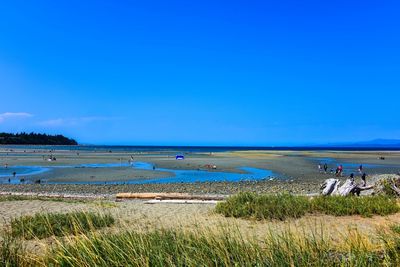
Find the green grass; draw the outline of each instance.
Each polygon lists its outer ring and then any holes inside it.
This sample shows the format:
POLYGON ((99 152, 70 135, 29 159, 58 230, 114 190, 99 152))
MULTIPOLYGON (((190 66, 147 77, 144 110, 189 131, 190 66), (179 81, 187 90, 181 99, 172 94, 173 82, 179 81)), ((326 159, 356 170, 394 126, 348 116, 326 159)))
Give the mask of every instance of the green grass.
POLYGON ((0 265, 3 266, 16 266, 14 267, 21 266, 25 266, 24 262, 26 261, 23 255, 26 255, 25 247, 23 246, 22 242, 19 241, 14 237, 8 233, 7 232, 3 232, 0 238, 0 265))
POLYGON ((56 236, 62 236, 72 234, 84 233, 94 229, 111 226, 115 220, 111 215, 102 215, 91 212, 73 212, 71 213, 60 213, 38 214, 31 216, 25 216, 14 219, 11 222, 11 232, 12 236, 28 239, 38 238, 40 239, 55 235, 56 236))
POLYGON ((382 196, 348 197, 332 196, 326 197, 320 196, 312 198, 301 196, 296 196, 287 194, 271 195, 260 195, 253 193, 242 193, 229 197, 226 201, 218 203, 216 207, 216 212, 224 215, 228 217, 266 219, 275 219, 284 220, 288 218, 298 218, 308 213, 321 213, 338 216, 351 215, 360 215, 364 216, 381 215, 382 216, 395 213, 399 211, 399 207, 396 199, 382 196))
POLYGON ((366 236, 359 232, 355 234, 350 233, 341 240, 342 244, 336 244, 330 239, 324 237, 323 233, 295 234, 289 230, 279 233, 270 231, 258 236, 257 239, 243 238, 237 228, 198 229, 193 231, 175 230, 157 230, 149 232, 125 231, 116 234, 97 232, 92 232, 67 238, 58 239, 45 254, 35 255, 28 252, 22 244, 23 239, 17 239, 10 233, 0 236, 0 254, 1 266, 105 266, 109 267, 116 266, 281 266, 350 266, 400 266, 400 236, 398 232, 392 231, 381 236, 381 246, 373 247, 368 245, 371 240, 365 241, 366 236))
POLYGON ((384 251, 374 251, 369 249, 358 239, 354 239, 346 249, 338 249, 330 240, 326 240, 318 235, 295 235, 290 232, 279 234, 270 232, 265 235, 260 242, 245 240, 233 229, 215 234, 208 231, 190 232, 185 232, 181 230, 159 230, 147 233, 127 232, 116 234, 96 234, 80 237, 74 242, 70 242, 60 245, 47 256, 45 264, 60 266, 381 266, 385 259, 389 262, 394 262, 394 257, 398 257, 400 250, 393 250, 394 255, 386 255, 384 251))
POLYGON ((391 198, 384 196, 369 196, 357 197, 353 196, 349 197, 333 196, 325 197, 317 197, 311 200, 312 207, 312 211, 319 212, 327 214, 336 216, 355 215, 361 215, 367 217, 374 215, 379 215, 383 216, 395 213, 399 211, 399 207, 395 198, 391 198))
POLYGON ((288 195, 290 194, 272 195, 258 195, 254 193, 241 193, 228 198, 226 201, 218 203, 216 207, 216 211, 223 214, 228 217, 240 217, 249 218, 251 217, 259 219, 276 219, 283 220, 287 218, 298 218, 306 214, 310 209, 311 205, 307 197, 288 195))

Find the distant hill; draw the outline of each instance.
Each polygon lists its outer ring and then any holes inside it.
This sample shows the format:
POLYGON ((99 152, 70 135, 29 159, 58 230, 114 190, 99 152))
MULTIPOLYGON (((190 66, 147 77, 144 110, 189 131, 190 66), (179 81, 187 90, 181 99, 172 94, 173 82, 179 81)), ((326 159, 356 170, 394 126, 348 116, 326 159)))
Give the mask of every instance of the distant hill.
POLYGON ((375 140, 360 142, 355 143, 358 145, 376 145, 393 146, 400 146, 400 140, 394 139, 375 139, 375 140))
POLYGON ((62 135, 51 135, 35 133, 19 133, 15 134, 9 133, 0 133, 0 145, 57 145, 77 145, 78 143, 73 139, 68 138, 62 135))
POLYGON ((349 143, 351 142, 345 143, 333 143, 325 145, 323 146, 331 146, 336 147, 334 146, 343 147, 391 147, 396 148, 400 147, 400 140, 396 139, 376 139, 368 141, 364 141, 349 143))

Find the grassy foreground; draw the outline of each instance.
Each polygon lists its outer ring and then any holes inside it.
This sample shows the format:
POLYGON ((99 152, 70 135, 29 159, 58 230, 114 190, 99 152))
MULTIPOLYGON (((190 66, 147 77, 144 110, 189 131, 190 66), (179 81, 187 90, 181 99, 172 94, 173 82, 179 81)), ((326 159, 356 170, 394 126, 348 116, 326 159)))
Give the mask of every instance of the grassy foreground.
POLYGON ((11 220, 11 235, 15 237, 21 237, 27 239, 31 239, 36 238, 40 239, 52 236, 62 236, 72 234, 78 234, 87 232, 92 230, 110 226, 115 222, 114 218, 110 215, 103 215, 91 212, 73 212, 71 213, 65 213, 37 214, 33 216, 24 216, 11 220))
POLYGON ((322 233, 304 234, 295 234, 289 231, 281 233, 266 232, 261 240, 249 240, 242 237, 237 229, 221 230, 217 232, 204 229, 190 232, 181 230, 158 230, 150 232, 143 232, 127 231, 116 234, 104 233, 91 233, 58 240, 56 246, 46 254, 41 256, 31 254, 21 245, 20 240, 7 236, 1 238, 0 245, 0 258, 4 266, 125 266, 361 266, 400 266, 400 234, 395 231, 380 235, 381 245, 375 245, 357 232, 348 235, 340 246, 325 238, 322 233))
POLYGON ((395 213, 400 210, 396 199, 383 196, 347 197, 333 196, 325 197, 321 196, 310 198, 303 196, 296 196, 288 194, 270 195, 260 195, 253 193, 242 193, 229 197, 226 201, 218 203, 216 207, 216 211, 228 217, 237 217, 263 219, 276 219, 283 220, 287 218, 298 218, 308 213, 321 213, 338 216, 351 215, 360 215, 364 216, 381 215, 383 216, 395 213))

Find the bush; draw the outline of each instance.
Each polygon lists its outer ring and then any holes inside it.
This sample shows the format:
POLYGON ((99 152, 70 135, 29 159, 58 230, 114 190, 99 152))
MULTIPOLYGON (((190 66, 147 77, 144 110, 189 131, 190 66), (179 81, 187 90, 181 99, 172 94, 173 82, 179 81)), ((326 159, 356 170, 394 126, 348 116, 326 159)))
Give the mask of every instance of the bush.
POLYGON ((240 194, 229 197, 226 201, 218 203, 216 207, 216 211, 223 214, 228 217, 240 217, 262 219, 276 219, 283 220, 287 218, 298 218, 309 212, 311 206, 307 197, 299 196, 294 196, 289 194, 269 195, 258 195, 254 193, 240 193, 240 194))
POLYGON ((216 207, 216 212, 220 213, 228 217, 266 219, 276 219, 283 220, 287 218, 298 218, 308 213, 317 212, 336 216, 353 215, 371 216, 374 215, 386 215, 395 213, 399 211, 399 207, 396 199, 383 196, 375 196, 357 197, 351 196, 347 197, 333 196, 309 198, 302 196, 295 196, 287 194, 275 195, 258 195, 254 193, 242 193, 229 197, 226 201, 218 203, 216 207))
POLYGON ((74 213, 61 214, 54 213, 44 214, 37 214, 33 216, 25 216, 11 220, 11 235, 17 237, 22 237, 26 239, 40 238, 45 238, 53 235, 57 236, 61 236, 69 234, 73 234, 84 233, 93 229, 111 226, 115 220, 111 215, 102 215, 91 212, 72 212, 74 213))
POLYGON ((311 200, 312 210, 318 212, 337 216, 352 215, 359 215, 366 216, 379 215, 383 216, 395 213, 399 211, 396 199, 383 196, 369 196, 359 197, 351 196, 347 197, 335 196, 324 197, 320 196, 315 198, 311 200))

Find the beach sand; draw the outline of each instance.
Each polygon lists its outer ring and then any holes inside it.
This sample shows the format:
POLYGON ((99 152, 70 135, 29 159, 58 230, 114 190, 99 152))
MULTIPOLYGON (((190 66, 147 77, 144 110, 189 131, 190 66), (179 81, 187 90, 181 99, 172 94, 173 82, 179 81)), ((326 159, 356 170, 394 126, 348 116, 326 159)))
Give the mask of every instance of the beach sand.
POLYGON ((117 232, 125 230, 150 231, 156 229, 183 229, 191 231, 202 229, 211 231, 223 228, 237 228, 244 237, 255 238, 261 240, 271 232, 276 233, 290 229, 299 233, 323 233, 325 237, 340 242, 342 237, 339 233, 346 233, 356 229, 374 238, 379 231, 384 230, 396 223, 400 223, 400 213, 388 216, 375 216, 368 218, 357 216, 349 216, 337 217, 317 214, 305 216, 299 219, 290 219, 285 221, 269 220, 251 220, 228 218, 214 212, 215 205, 211 204, 147 204, 143 201, 137 200, 120 202, 106 201, 65 202, 61 201, 26 200, 22 201, 7 201, 1 202, 0 209, 1 220, 0 225, 6 226, 11 219, 24 215, 31 215, 37 213, 50 212, 89 211, 112 214, 117 220, 117 224, 108 230, 117 232))

